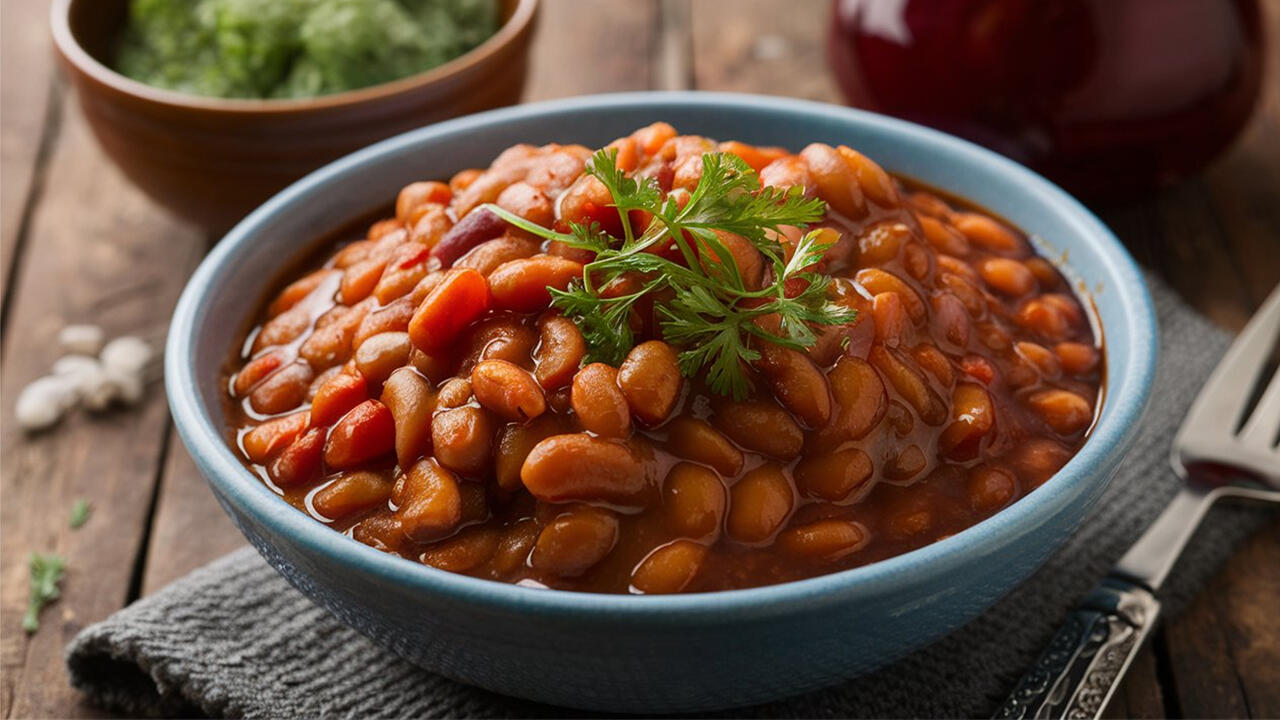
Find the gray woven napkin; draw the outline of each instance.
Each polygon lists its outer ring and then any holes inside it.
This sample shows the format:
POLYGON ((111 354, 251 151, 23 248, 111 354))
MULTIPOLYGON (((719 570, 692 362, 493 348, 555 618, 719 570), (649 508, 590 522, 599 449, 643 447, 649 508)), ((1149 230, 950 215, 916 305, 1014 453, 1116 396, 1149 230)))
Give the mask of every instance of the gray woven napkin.
MULTIPOLYGON (((101 706, 134 715, 188 715, 264 717, 465 717, 560 716, 579 713, 513 699, 456 683, 416 668, 377 646, 300 595, 248 547, 211 564, 84 630, 67 649, 71 683, 101 706)), ((984 615, 938 642, 890 666, 837 687, 757 707, 726 711, 726 715, 784 717, 987 717, 1046 643, 1070 606, 1098 581, 1175 493, 1178 484, 1166 464, 1170 441, 1190 402, 1228 343, 1226 335, 1180 302, 1155 280, 1151 281, 1162 332, 1161 361, 1153 401, 1138 438, 1119 473, 1093 513, 1064 548, 1036 574, 984 615)), ((1213 511, 1171 578, 1165 597, 1170 614, 1176 613, 1235 545, 1268 517, 1265 509, 1226 505, 1213 511)))

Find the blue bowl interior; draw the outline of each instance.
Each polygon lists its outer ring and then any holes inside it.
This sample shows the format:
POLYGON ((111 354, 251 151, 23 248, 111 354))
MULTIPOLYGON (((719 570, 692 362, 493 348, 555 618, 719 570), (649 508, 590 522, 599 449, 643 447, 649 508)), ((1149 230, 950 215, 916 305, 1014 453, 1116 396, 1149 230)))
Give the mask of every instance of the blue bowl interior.
POLYGON ((177 307, 168 340, 166 384, 175 421, 185 443, 221 498, 289 543, 301 545, 344 566, 425 592, 443 593, 477 607, 511 607, 556 618, 627 615, 651 623, 730 622, 737 618, 775 616, 797 607, 850 601, 865 593, 890 593, 907 578, 962 566, 1036 530, 1069 505, 1095 499, 1133 433, 1148 396, 1155 366, 1156 328, 1151 301, 1135 264, 1104 225, 1067 194, 1019 165, 963 141, 916 125, 855 110, 796 100, 710 93, 640 93, 587 97, 500 110, 437 124, 387 140, 318 170, 276 196, 233 229, 196 271, 177 307), (445 178, 462 168, 487 166, 500 150, 516 143, 579 143, 596 147, 657 120, 671 122, 679 131, 799 150, 811 141, 851 145, 890 170, 955 194, 999 214, 1038 240, 1048 257, 1068 257, 1067 272, 1089 291, 1106 337, 1106 397, 1090 441, 1056 476, 1025 498, 985 522, 928 547, 869 566, 783 585, 728 592, 657 597, 634 597, 539 591, 451 574, 382 553, 336 534, 285 504, 241 465, 227 444, 219 378, 232 347, 280 269, 334 229, 391 201, 401 186, 416 180, 445 178))

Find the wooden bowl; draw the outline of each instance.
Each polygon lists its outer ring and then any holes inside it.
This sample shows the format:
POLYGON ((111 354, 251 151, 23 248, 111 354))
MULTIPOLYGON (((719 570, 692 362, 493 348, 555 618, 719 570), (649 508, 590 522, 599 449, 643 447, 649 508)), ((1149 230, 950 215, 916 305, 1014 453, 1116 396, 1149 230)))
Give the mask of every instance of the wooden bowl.
POLYGON ((308 99, 288 100, 236 100, 204 97, 161 89, 132 80, 111 69, 108 62, 127 17, 127 0, 54 0, 51 17, 54 44, 91 127, 105 151, 133 182, 160 204, 213 233, 221 233, 278 190, 315 168, 375 141, 440 120, 517 102, 523 89, 537 0, 502 0, 503 24, 496 34, 471 51, 434 69, 385 84, 308 99))

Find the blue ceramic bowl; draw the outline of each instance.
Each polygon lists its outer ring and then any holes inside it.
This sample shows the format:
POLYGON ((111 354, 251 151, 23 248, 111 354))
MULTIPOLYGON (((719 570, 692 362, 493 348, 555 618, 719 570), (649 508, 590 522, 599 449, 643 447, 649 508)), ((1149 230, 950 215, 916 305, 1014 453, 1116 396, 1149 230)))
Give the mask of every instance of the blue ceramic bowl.
POLYGON ((902 121, 829 105, 767 97, 696 93, 638 93, 579 98, 489 112, 433 125, 374 145, 314 172, 270 200, 231 231, 195 272, 176 309, 167 344, 166 385, 177 429, 220 502, 253 545, 295 586, 345 621, 416 664, 455 679, 506 694, 579 708, 650 713, 740 706, 811 690, 867 671, 936 639, 970 620, 1030 574, 1078 525, 1111 477, 1138 426, 1153 381, 1157 332, 1151 301, 1134 262, 1104 225, 1066 193, 1019 165, 958 139, 902 121), (889 169, 977 202, 1042 240, 1047 256, 1069 258, 1068 273, 1089 289, 1106 337, 1107 387, 1100 418, 1084 449, 1042 487, 989 520, 922 549, 872 565, 789 584, 728 592, 646 597, 535 590, 453 574, 395 557, 343 537, 284 503, 243 467, 227 443, 218 378, 231 348, 277 271, 323 234, 385 204, 410 180, 447 176, 461 168, 486 166, 499 151, 515 143, 575 142, 596 146, 657 120, 669 121, 682 132, 799 149, 813 141, 854 146, 889 169))

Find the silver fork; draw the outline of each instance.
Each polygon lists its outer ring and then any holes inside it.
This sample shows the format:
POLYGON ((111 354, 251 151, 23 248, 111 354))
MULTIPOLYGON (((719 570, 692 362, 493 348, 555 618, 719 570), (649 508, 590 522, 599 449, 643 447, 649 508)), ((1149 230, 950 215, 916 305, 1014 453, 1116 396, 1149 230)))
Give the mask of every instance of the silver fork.
POLYGON ((994 715, 998 718, 1099 718, 1159 615, 1161 605, 1155 595, 1208 509, 1220 498, 1233 497, 1280 503, 1280 369, 1267 378, 1261 376, 1280 334, 1280 290, 1278 286, 1229 349, 1196 398, 1173 443, 1171 458, 1172 469, 1183 480, 1182 488, 1162 514, 1120 560, 1107 577, 1072 612, 1037 661, 994 715), (1267 386, 1248 418, 1244 417, 1251 397, 1264 382, 1267 386))

